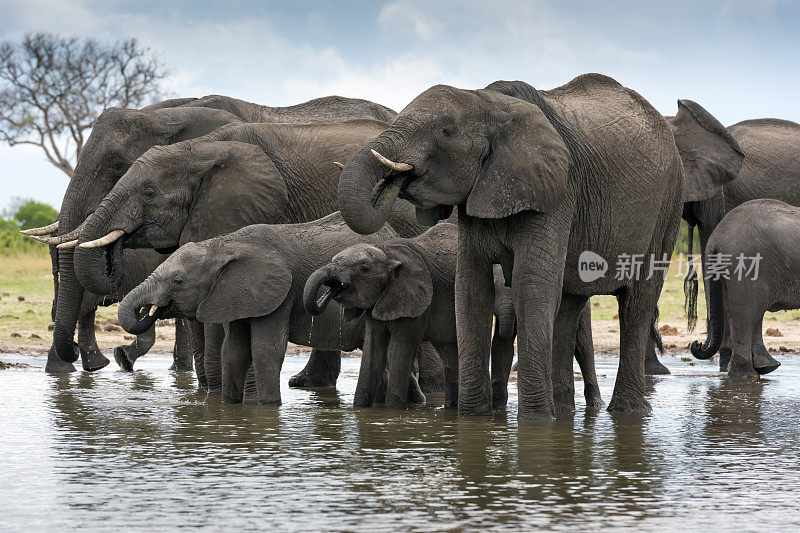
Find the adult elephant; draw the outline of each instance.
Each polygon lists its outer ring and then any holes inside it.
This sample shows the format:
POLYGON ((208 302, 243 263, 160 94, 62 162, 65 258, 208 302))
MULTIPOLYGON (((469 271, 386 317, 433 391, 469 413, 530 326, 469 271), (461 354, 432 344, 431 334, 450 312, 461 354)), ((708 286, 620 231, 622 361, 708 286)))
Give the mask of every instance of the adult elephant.
POLYGON ((656 268, 651 276, 611 276, 582 280, 578 272, 578 256, 589 250, 609 260, 642 255, 646 272, 653 260, 672 253, 682 206, 683 168, 668 122, 639 95, 604 75, 588 74, 552 91, 540 92, 524 82, 495 82, 487 90, 469 91, 438 85, 421 94, 399 114, 388 130, 363 147, 345 166, 339 184, 339 207, 349 226, 366 234, 380 228, 397 196, 415 203, 419 219, 433 222, 458 205, 459 240, 456 285, 457 329, 460 361, 459 412, 464 415, 484 415, 492 412, 488 364, 491 333, 492 264, 500 264, 512 285, 518 332, 520 418, 551 419, 558 410, 574 409, 571 374, 575 335, 553 344, 554 324, 558 331, 574 331, 589 296, 596 294, 616 294, 620 306, 621 356, 617 382, 608 409, 614 411, 650 411, 644 395, 644 353, 665 272, 656 268))
MULTIPOLYGON (((74 254, 75 271, 81 285, 94 292, 102 292, 117 282, 112 275, 123 268, 118 251, 124 247, 169 250, 186 243, 200 241, 256 223, 295 223, 315 220, 337 210, 336 194, 340 170, 333 161, 345 161, 365 143, 379 134, 387 127, 386 123, 368 120, 321 124, 232 124, 205 136, 171 145, 152 148, 137 160, 119 181, 82 228, 74 254)), ((224 335, 215 326, 205 326, 204 366, 209 389, 220 387, 219 349, 224 335)), ((425 229, 415 221, 412 205, 399 203, 389 221, 400 235, 416 235, 425 229)), ((310 361, 311 366, 329 374, 325 386, 334 384, 338 375, 337 368, 324 360, 338 358, 338 352, 317 352, 318 361, 310 361)))
MULTIPOLYGON (((79 155, 74 176, 65 194, 58 220, 51 226, 27 232, 32 235, 45 235, 54 231, 56 236, 44 239, 51 247, 55 289, 53 319, 55 323, 54 342, 49 353, 46 369, 51 372, 74 372, 73 362, 77 356, 76 347, 72 341, 79 318, 82 324, 92 324, 92 329, 80 335, 86 341, 78 343, 89 347, 82 352, 83 367, 87 370, 102 368, 108 361, 97 347, 93 331, 93 313, 81 315, 81 309, 93 309, 91 303, 97 297, 84 291, 74 275, 73 249, 56 250, 55 246, 75 239, 80 232, 80 226, 95 209, 136 159, 153 146, 170 144, 203 135, 225 124, 250 120, 262 122, 287 122, 291 123, 362 118, 391 118, 396 114, 389 109, 372 102, 335 96, 315 99, 308 102, 285 108, 264 106, 216 95, 200 98, 187 98, 167 100, 139 110, 110 108, 104 111, 95 123, 91 134, 79 155)), ((117 272, 117 283, 108 283, 101 294, 114 292, 123 273, 117 272)))
MULTIPOLYGON (((713 198, 713 210, 717 215, 711 219, 715 224, 704 223, 703 215, 695 217, 704 257, 708 240, 716 225, 727 212, 748 201, 759 199, 777 199, 794 206, 800 205, 800 124, 780 119, 757 119, 740 122, 728 127, 728 131, 744 155, 744 162, 737 178, 723 186, 723 194, 713 198)), ((707 337, 705 343, 694 342, 690 348, 694 356, 701 359, 708 359, 720 351, 720 371, 727 371, 731 355, 730 333, 725 326, 727 322, 722 291, 719 287, 721 280, 715 282, 706 280, 706 284, 711 289, 706 291, 708 304, 707 337)), ((762 374, 777 368, 778 364, 763 345, 762 330, 753 330, 753 352, 759 356, 755 359, 755 369, 762 374)))

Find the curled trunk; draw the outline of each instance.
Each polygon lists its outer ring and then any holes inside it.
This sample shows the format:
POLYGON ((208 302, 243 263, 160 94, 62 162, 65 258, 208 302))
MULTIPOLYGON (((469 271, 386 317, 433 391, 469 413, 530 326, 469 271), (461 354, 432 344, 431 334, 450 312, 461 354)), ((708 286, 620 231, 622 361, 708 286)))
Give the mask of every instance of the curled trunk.
MULTIPOLYGON (((77 279, 86 289, 95 294, 102 295, 113 293, 119 288, 124 270, 123 253, 124 237, 108 245, 96 248, 87 248, 77 247, 74 251, 74 266, 77 279)), ((85 242, 100 238, 109 233, 105 228, 108 223, 108 210, 100 207, 94 216, 90 218, 81 234, 80 241, 85 242)))
POLYGON ((303 303, 305 308, 308 313, 314 316, 321 314, 324 311, 333 295, 333 292, 328 286, 322 295, 318 296, 320 288, 327 282, 333 279, 331 267, 325 266, 312 273, 305 284, 303 296, 303 303))
POLYGON ((372 153, 373 149, 392 159, 393 150, 389 150, 377 143, 373 142, 359 150, 346 164, 341 174, 338 187, 339 208, 345 221, 351 229, 361 234, 369 234, 378 231, 385 223, 391 211, 397 192, 393 190, 388 191, 393 197, 385 194, 378 198, 372 198, 377 183, 390 175, 393 171, 378 161, 372 153))
POLYGON ((725 322, 722 280, 706 280, 706 289, 710 306, 708 312, 708 335, 705 343, 701 346, 698 341, 694 341, 690 346, 690 350, 694 357, 705 360, 709 359, 714 356, 719 349, 724 335, 725 322))
POLYGON ((121 326, 128 332, 139 335, 148 330, 160 316, 160 312, 156 311, 153 315, 149 315, 148 311, 152 305, 146 301, 149 291, 149 283, 145 282, 134 289, 124 298, 120 304, 118 312, 118 316, 121 326), (143 307, 147 308, 141 315, 139 311, 143 307))

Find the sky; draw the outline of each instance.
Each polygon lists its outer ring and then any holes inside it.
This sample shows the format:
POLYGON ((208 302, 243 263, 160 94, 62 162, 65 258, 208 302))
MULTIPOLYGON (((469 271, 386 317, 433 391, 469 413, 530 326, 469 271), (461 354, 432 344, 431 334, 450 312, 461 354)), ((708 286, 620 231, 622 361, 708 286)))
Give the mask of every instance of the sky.
MULTIPOLYGON (((788 0, 559 1, 535 0, 448 1, 416 0, 353 1, 335 0, 275 2, 232 0, 222 2, 146 0, 0 0, 0 41, 21 39, 25 33, 42 31, 114 41, 132 36, 154 51, 172 72, 164 87, 174 96, 227 95, 271 106, 289 105, 330 94, 369 99, 399 110, 428 87, 441 83, 474 90, 498 79, 521 79, 540 89, 554 88, 587 71, 606 74, 640 93, 665 115, 675 114, 677 98, 695 99, 726 125, 750 118, 776 117, 800 122, 800 68, 800 2, 788 0)), ((68 177, 50 165, 35 147, 0 147, 0 212, 16 198, 33 198, 59 208, 68 177)))

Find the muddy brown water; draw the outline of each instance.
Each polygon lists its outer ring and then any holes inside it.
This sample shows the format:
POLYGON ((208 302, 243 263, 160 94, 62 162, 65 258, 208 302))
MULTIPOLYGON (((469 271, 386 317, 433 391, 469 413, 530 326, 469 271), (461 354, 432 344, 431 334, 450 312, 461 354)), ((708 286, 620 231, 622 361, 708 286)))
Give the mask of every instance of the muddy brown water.
MULTIPOLYGON (((283 406, 221 405, 218 395, 199 392, 191 375, 170 373, 167 358, 141 358, 136 373, 126 374, 110 367, 98 373, 55 377, 44 374, 42 359, 0 353, 0 360, 32 364, 32 368, 0 371, 0 529, 169 529, 181 525, 233 530, 407 530, 548 528, 574 531, 604 528, 743 530, 786 529, 800 527, 800 358, 784 358, 782 368, 758 384, 727 384, 712 362, 694 364, 667 357, 673 376, 649 380, 648 393, 654 412, 644 416, 586 412, 579 397, 576 413, 546 424, 516 422, 516 386, 511 386, 509 411, 490 418, 464 419, 442 408, 443 396, 432 394, 427 405, 402 412, 351 407, 359 360, 344 359, 338 390, 293 390, 284 385, 305 363, 304 356, 288 356, 283 371, 283 406)), ((604 399, 610 399, 617 363, 616 357, 600 357, 597 365, 604 399)))

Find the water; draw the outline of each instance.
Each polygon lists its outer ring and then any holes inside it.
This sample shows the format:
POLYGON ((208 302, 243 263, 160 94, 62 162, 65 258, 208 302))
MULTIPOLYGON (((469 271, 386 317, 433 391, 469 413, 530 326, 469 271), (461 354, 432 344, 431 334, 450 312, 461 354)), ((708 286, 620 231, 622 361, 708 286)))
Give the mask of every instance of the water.
MULTIPOLYGON (((169 373, 167 358, 145 358, 137 361, 138 371, 130 375, 108 368, 98 373, 55 377, 43 374, 43 360, 2 354, 1 360, 29 362, 37 368, 0 371, 0 497, 0 528, 20 529, 91 528, 169 528, 181 525, 231 529, 330 530, 420 530, 546 527, 571 531, 604 528, 746 530, 800 526, 800 451, 800 358, 783 357, 783 366, 767 380, 749 385, 727 385, 712 363, 691 364, 667 357, 673 376, 651 380, 648 394, 655 412, 646 416, 586 412, 579 397, 578 412, 548 424, 516 423, 516 386, 511 387, 509 412, 484 419, 461 419, 441 408, 443 396, 431 396, 428 405, 405 412, 351 408, 359 360, 345 358, 338 391, 284 389, 282 407, 220 404, 218 396, 196 391, 192 376, 169 373)), ((617 359, 600 356, 597 367, 605 400, 610 400, 617 359)), ((282 383, 303 367, 306 357, 287 356, 282 383)))

